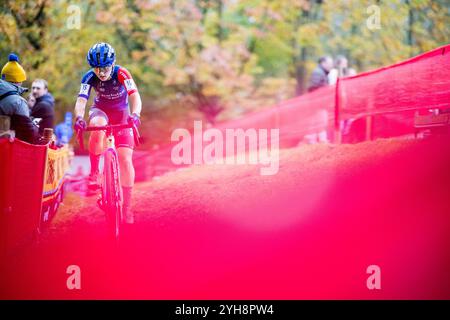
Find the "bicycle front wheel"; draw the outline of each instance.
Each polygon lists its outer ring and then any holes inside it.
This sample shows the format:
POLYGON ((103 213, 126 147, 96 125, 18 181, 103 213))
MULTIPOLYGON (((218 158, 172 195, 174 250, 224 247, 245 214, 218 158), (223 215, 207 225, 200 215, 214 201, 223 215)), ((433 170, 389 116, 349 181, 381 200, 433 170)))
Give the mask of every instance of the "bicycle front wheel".
POLYGON ((108 232, 114 239, 118 239, 120 232, 120 228, 122 220, 122 208, 120 178, 117 154, 114 149, 107 149, 104 155, 104 168, 102 192, 103 205, 105 210, 108 227, 108 232))

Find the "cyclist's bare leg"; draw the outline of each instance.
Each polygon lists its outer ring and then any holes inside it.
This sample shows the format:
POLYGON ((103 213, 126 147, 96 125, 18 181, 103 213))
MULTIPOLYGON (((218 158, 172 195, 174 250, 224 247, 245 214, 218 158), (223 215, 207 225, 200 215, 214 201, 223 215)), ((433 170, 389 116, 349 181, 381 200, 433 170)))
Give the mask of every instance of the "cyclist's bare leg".
POLYGON ((134 216, 131 210, 131 201, 132 189, 134 184, 135 176, 135 171, 133 166, 132 159, 133 149, 126 147, 119 147, 118 150, 119 157, 120 175, 122 187, 123 195, 123 210, 126 223, 134 223, 134 216))
MULTIPOLYGON (((98 174, 99 169, 99 165, 100 155, 103 153, 105 145, 104 143, 105 137, 105 133, 102 131, 94 131, 90 133, 89 142, 89 150, 91 166, 91 176, 98 174)), ((107 125, 107 121, 104 117, 96 116, 90 120, 89 126, 102 126, 107 125)))
MULTIPOLYGON (((89 144, 89 152, 95 154, 101 154, 104 150, 104 146, 105 132, 103 131, 94 131, 90 133, 89 144)), ((107 125, 107 120, 103 117, 97 116, 92 118, 89 124, 89 126, 103 126, 107 125)))
POLYGON ((126 147, 120 147, 116 150, 118 150, 121 181, 122 186, 127 187, 133 187, 135 178, 135 172, 132 161, 133 149, 126 147))

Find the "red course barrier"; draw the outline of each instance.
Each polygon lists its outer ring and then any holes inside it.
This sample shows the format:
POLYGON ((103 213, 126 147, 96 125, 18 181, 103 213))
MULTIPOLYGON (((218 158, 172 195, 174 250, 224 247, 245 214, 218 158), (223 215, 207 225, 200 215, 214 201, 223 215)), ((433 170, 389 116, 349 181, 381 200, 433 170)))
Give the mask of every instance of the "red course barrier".
POLYGON ((338 83, 337 88, 338 101, 337 106, 338 122, 350 119, 360 119, 365 117, 365 123, 356 127, 355 131, 366 131, 354 133, 367 138, 397 136, 414 132, 414 116, 416 111, 426 109, 450 109, 450 77, 446 74, 450 68, 450 45, 446 45, 408 60, 386 67, 348 78, 341 79, 338 83))
POLYGON ((361 74, 353 77, 341 79, 338 90, 339 102, 339 113, 341 119, 386 113, 436 108, 448 108, 450 104, 450 78, 447 73, 450 68, 450 44, 394 65, 361 74))
POLYGON ((334 118, 335 92, 335 86, 327 86, 319 89, 313 92, 288 100, 282 102, 272 108, 247 115, 240 119, 222 123, 217 126, 219 129, 234 128, 238 128, 247 129, 251 128, 258 129, 279 129, 280 137, 280 147, 287 147, 295 146, 306 134, 313 133, 328 129, 328 130, 333 126, 334 118))
POLYGON ((17 139, 11 141, 3 137, 0 141, 0 252, 15 245, 34 232, 39 226, 44 179, 46 155, 47 146, 40 146, 28 144, 17 139))
POLYGON ((450 45, 446 45, 410 59, 393 65, 360 74, 352 77, 340 79, 337 85, 329 86, 301 96, 283 102, 272 108, 251 114, 239 119, 220 124, 220 128, 280 128, 280 145, 288 146, 295 142, 299 142, 305 134, 313 133, 326 129, 330 132, 333 127, 342 132, 344 121, 364 119, 365 124, 355 123, 352 134, 368 138, 397 136, 414 132, 414 117, 415 111, 423 109, 445 109, 450 108, 450 78, 447 73, 450 68, 450 45), (320 110, 327 112, 327 118, 323 117, 320 110))

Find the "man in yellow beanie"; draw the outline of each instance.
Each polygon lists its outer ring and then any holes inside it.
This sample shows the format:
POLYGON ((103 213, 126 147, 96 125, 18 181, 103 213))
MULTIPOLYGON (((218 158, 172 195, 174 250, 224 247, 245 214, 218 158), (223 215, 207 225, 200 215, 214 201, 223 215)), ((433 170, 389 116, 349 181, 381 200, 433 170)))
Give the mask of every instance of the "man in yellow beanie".
POLYGON ((24 141, 31 143, 37 143, 39 138, 38 130, 37 126, 35 126, 30 118, 30 112, 26 100, 20 96, 28 90, 20 86, 26 79, 26 73, 19 63, 19 59, 17 55, 11 53, 8 58, 9 60, 1 70, 0 91, 0 115, 9 116, 11 120, 11 130, 15 130, 15 136, 24 141))
POLYGON ((1 79, 19 85, 23 84, 21 83, 26 80, 26 73, 22 66, 19 64, 19 60, 18 56, 12 53, 11 53, 8 58, 9 61, 5 64, 1 71, 1 79))

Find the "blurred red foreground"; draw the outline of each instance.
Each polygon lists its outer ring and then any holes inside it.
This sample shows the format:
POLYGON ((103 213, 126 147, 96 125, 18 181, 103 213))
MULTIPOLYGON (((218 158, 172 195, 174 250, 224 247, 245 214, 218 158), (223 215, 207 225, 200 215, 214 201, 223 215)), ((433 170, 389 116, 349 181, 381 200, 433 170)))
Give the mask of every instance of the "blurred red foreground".
POLYGON ((69 195, 52 228, 45 233, 40 242, 11 254, 1 263, 0 284, 0 298, 7 299, 269 299, 450 299, 450 202, 448 197, 450 188, 450 144, 448 140, 382 140, 352 145, 316 145, 281 151, 280 172, 273 176, 260 176, 258 168, 250 165, 232 166, 199 166, 168 174, 154 181, 138 185, 136 189, 136 206, 137 224, 126 234, 118 247, 111 246, 105 239, 104 221, 101 211, 95 207, 95 199, 69 195), (370 264, 381 267, 381 290, 368 290, 366 269, 370 264), (81 270, 81 290, 68 290, 66 268, 70 265, 78 265, 81 270))

